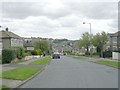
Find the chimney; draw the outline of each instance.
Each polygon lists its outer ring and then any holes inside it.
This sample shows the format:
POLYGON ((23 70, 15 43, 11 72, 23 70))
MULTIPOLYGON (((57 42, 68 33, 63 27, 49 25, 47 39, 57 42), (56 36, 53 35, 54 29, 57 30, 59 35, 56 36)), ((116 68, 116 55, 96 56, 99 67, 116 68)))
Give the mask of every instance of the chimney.
POLYGON ((6 31, 8 31, 8 28, 5 28, 6 31))

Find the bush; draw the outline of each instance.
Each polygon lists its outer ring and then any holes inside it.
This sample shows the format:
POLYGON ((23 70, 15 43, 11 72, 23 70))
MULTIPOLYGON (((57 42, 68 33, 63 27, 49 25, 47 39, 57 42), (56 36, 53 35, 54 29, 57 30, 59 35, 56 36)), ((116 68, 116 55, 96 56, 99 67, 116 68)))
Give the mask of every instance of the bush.
POLYGON ((91 55, 99 55, 99 53, 95 52, 91 55))
POLYGON ((90 55, 90 52, 87 52, 86 50, 85 55, 90 55))
POLYGON ((10 49, 13 49, 16 53, 16 55, 18 59, 22 59, 24 57, 24 53, 25 53, 23 48, 21 47, 13 47, 10 49))
POLYGON ((16 54, 14 50, 12 49, 6 49, 2 50, 2 63, 4 64, 5 63, 9 63, 16 58, 16 54))
POLYGON ((2 55, 0 55, 0 64, 2 64, 2 55))
POLYGON ((25 53, 24 52, 24 56, 30 56, 32 54, 29 52, 25 53))
POLYGON ((104 51, 103 54, 103 58, 105 58, 108 57, 106 58, 112 57, 112 51, 104 51))
POLYGON ((31 54, 34 55, 42 55, 42 51, 40 49, 36 49, 36 50, 31 51, 31 54))
POLYGON ((36 52, 37 55, 42 55, 42 51, 39 49, 37 49, 36 52))
POLYGON ((33 55, 37 55, 37 53, 34 49, 33 51, 31 51, 32 56, 33 55))

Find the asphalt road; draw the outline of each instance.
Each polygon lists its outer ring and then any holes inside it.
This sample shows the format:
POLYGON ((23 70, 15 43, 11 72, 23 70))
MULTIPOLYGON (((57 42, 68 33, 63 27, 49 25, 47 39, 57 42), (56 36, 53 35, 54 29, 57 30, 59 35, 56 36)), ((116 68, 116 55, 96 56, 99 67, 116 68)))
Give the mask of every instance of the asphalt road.
POLYGON ((88 62, 88 60, 80 60, 74 59, 70 57, 64 57, 64 56, 60 58, 62 59, 54 59, 51 63, 51 64, 46 67, 46 69, 34 78, 25 84, 20 87, 21 88, 118 88, 118 70, 114 68, 102 65, 96 64, 97 63, 88 62))

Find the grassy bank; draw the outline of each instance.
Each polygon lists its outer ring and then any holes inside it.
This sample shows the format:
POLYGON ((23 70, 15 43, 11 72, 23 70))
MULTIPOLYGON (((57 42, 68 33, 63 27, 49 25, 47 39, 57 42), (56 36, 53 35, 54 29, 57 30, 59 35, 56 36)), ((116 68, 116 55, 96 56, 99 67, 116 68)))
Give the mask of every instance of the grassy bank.
POLYGON ((97 60, 99 61, 95 61, 95 63, 101 64, 109 66, 116 68, 120 68, 120 62, 107 60, 97 60))
POLYGON ((8 87, 4 85, 0 85, 0 90, 9 90, 11 88, 8 88, 8 87))
POLYGON ((35 64, 46 65, 50 63, 51 59, 51 57, 49 56, 47 56, 42 59, 37 60, 30 63, 31 64, 35 64))
POLYGON ((43 69, 42 68, 38 68, 28 67, 17 67, 17 68, 10 70, 2 72, 2 77, 7 79, 20 80, 25 80, 32 76, 39 71, 43 69))
POLYGON ((89 58, 85 56, 81 56, 71 55, 67 55, 70 57, 77 59, 86 59, 89 58))

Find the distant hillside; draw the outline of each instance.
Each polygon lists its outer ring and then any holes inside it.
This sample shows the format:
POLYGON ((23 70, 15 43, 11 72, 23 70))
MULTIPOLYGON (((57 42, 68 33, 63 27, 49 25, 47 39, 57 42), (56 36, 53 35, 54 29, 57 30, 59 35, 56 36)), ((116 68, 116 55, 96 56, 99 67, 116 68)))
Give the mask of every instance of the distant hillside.
POLYGON ((54 39, 53 42, 53 44, 55 44, 59 46, 71 47, 75 47, 76 40, 72 40, 64 39, 54 39))
POLYGON ((58 43, 70 41, 67 39, 56 39, 52 42, 54 43, 58 43))

